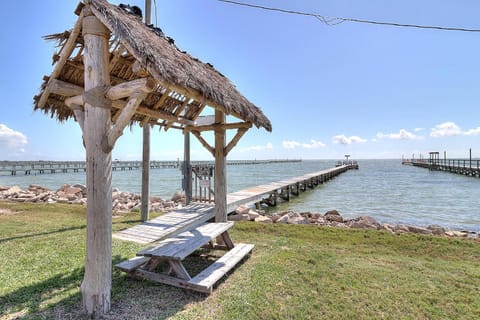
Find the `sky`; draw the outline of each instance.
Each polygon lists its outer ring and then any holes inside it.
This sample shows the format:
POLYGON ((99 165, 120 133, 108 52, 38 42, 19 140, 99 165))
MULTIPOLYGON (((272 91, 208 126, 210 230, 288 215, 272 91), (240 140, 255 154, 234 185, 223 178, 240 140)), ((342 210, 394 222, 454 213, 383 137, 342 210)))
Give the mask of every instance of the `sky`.
MULTIPOLYGON (((151 18, 178 47, 205 62, 209 62, 232 81, 241 93, 261 109, 272 122, 273 133, 252 127, 229 155, 228 159, 342 159, 345 154, 351 154, 353 159, 397 158, 426 155, 431 151, 447 152, 448 158, 468 157, 470 147, 474 157, 480 157, 480 32, 445 31, 375 25, 349 22, 328 26, 316 18, 244 7, 213 0, 156 0, 156 15, 151 18)), ((52 73, 52 57, 56 49, 54 43, 43 41, 42 36, 72 28, 77 17, 73 12, 79 2, 71 0, 6 1, 0 13, 1 64, 0 145, 0 160, 85 160, 85 153, 78 124, 72 120, 61 123, 40 112, 33 112, 33 96, 38 94, 43 76, 52 73)), ((411 24, 480 29, 480 2, 475 0, 296 0, 244 0, 248 3, 329 16, 411 24)), ((151 160, 174 160, 183 157, 183 134, 174 128, 166 132, 153 127, 151 135, 151 160)), ((142 128, 135 126, 126 130, 113 149, 113 158, 123 160, 142 160, 142 128)), ((211 159, 210 154, 192 137, 192 160, 211 159)), ((144 8, 144 0, 130 0, 130 4, 144 8)), ((116 4, 128 1, 110 1, 116 4)))

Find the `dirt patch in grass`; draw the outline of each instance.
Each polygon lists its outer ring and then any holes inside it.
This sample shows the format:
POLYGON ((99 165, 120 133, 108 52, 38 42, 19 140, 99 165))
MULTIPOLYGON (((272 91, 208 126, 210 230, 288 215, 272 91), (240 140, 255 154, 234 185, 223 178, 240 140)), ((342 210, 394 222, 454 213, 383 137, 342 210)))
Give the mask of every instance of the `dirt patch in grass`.
POLYGON ((0 209, 0 216, 6 216, 13 215, 19 213, 19 211, 13 211, 9 209, 1 208, 0 209))

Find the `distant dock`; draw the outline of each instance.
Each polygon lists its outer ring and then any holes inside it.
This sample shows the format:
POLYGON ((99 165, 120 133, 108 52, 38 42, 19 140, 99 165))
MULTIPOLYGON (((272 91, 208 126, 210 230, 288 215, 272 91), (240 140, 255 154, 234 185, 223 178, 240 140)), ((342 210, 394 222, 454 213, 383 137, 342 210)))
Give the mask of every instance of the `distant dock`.
MULTIPOLYGON (((31 175, 45 174, 86 172, 86 161, 0 161, 0 175, 10 175, 14 176, 18 174, 31 175)), ((301 162, 301 159, 274 159, 270 160, 228 160, 226 165, 252 165, 278 163, 288 163, 301 162)), ((142 168, 142 161, 112 161, 112 171, 124 171, 137 170, 142 168)), ((150 169, 175 168, 180 168, 182 162, 178 160, 176 161, 150 161, 150 169)), ((192 166, 197 165, 201 166, 208 165, 213 165, 214 161, 191 161, 192 166)))
POLYGON ((403 159, 402 162, 403 165, 410 165, 414 166, 428 169, 432 171, 443 171, 451 173, 473 177, 480 178, 480 159, 471 159, 471 155, 469 159, 447 159, 446 156, 442 159, 439 158, 439 152, 429 152, 430 157, 427 159, 403 159))

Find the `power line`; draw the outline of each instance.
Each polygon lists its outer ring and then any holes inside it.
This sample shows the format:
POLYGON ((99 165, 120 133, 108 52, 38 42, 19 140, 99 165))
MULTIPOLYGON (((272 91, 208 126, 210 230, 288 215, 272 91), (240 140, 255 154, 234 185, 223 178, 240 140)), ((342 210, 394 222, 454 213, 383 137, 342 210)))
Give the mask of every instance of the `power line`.
POLYGON ((480 29, 473 29, 453 27, 432 26, 428 25, 404 24, 405 23, 386 22, 376 21, 351 18, 333 17, 324 16, 319 14, 297 11, 278 8, 269 7, 246 3, 239 2, 230 0, 216 0, 218 1, 231 4, 248 7, 265 10, 305 16, 313 17, 325 24, 331 26, 337 25, 344 22, 352 22, 369 24, 411 28, 430 29, 449 31, 476 32, 480 32, 480 29))

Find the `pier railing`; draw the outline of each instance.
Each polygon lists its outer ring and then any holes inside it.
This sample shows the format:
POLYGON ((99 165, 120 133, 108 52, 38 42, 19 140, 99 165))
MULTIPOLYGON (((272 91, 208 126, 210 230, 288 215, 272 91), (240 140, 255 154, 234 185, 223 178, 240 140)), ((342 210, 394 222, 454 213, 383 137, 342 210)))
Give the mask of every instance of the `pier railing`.
POLYGON ((426 168, 433 171, 444 171, 452 173, 465 175, 475 177, 480 177, 480 159, 414 159, 408 160, 402 160, 402 164, 407 165, 411 165, 419 167, 426 168))

